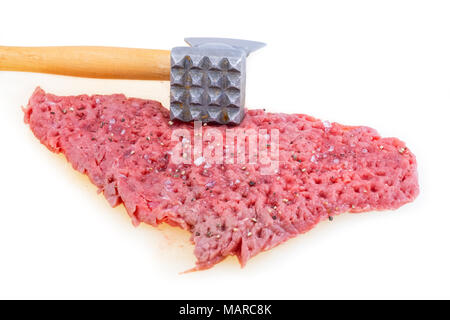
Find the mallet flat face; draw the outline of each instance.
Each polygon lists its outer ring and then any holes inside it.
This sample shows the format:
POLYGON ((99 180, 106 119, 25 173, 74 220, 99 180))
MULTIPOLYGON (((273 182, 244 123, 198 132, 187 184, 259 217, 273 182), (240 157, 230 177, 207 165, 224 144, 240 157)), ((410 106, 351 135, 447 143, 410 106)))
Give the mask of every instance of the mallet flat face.
POLYGON ((263 47, 264 43, 243 40, 215 38, 188 38, 184 40, 193 47, 174 47, 171 52, 171 68, 170 111, 171 119, 176 119, 187 122, 191 121, 214 122, 222 124, 238 124, 244 119, 246 60, 249 53, 263 47))

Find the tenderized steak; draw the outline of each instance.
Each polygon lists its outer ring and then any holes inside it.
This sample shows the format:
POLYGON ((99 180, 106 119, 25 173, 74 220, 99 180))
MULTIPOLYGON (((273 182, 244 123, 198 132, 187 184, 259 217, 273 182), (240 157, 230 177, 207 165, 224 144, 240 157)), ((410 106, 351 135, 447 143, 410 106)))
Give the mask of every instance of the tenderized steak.
MULTIPOLYGON (((243 266, 250 258, 312 228, 322 220, 344 212, 362 212, 374 210, 394 209, 414 199, 419 193, 415 156, 396 138, 382 138, 372 129, 365 127, 352 127, 324 122, 305 115, 270 114, 260 110, 249 110, 239 129, 279 129, 279 172, 273 175, 261 174, 262 164, 211 164, 198 158, 193 164, 175 164, 171 159, 177 141, 170 140, 174 129, 188 129, 193 139, 193 124, 169 122, 169 112, 158 102, 126 97, 120 94, 106 95, 61 97, 46 93, 38 87, 24 110, 26 121, 37 138, 53 152, 62 152, 75 169, 87 174, 91 180, 104 194, 112 206, 123 203, 135 225, 144 222, 155 226, 163 222, 189 230, 192 234, 197 260, 197 269, 209 268, 229 255, 236 255, 243 266)), ((224 133, 227 126, 208 126, 203 128, 213 127, 224 133)))

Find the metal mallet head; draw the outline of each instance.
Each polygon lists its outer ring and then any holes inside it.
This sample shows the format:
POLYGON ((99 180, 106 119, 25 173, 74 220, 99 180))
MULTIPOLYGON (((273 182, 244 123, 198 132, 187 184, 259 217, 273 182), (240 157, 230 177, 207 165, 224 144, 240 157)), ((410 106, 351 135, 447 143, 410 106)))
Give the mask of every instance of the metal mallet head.
POLYGON ((176 47, 171 50, 170 103, 170 113, 171 119, 176 119, 186 122, 197 120, 204 122, 216 122, 222 124, 239 124, 244 117, 246 67, 246 57, 252 52, 265 46, 264 43, 252 41, 221 38, 186 38, 185 41, 192 47, 176 47))

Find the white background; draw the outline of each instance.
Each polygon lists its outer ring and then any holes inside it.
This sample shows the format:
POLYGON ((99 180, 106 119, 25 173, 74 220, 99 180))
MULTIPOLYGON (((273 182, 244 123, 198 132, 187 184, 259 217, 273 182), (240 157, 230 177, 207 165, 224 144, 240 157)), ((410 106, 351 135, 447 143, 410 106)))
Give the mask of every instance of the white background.
POLYGON ((37 85, 55 94, 109 93, 122 92, 130 96, 159 99, 167 106, 169 95, 167 83, 139 81, 98 80, 13 72, 0 72, 0 298, 243 298, 247 299, 352 298, 450 298, 450 176, 449 113, 450 105, 450 5, 448 1, 173 1, 15 1, 2 1, 0 16, 0 45, 32 46, 51 45, 98 45, 168 49, 183 44, 184 36, 208 36, 231 37, 264 41, 269 46, 250 56, 248 64, 247 106, 278 112, 306 113, 324 119, 352 125, 367 125, 375 128, 384 136, 395 136, 405 141, 418 158, 421 193, 416 201, 394 212, 374 212, 357 215, 344 214, 331 222, 323 222, 313 230, 253 259, 242 270, 234 257, 207 271, 180 275, 195 263, 188 232, 164 226, 158 229, 144 225, 134 229, 122 207, 111 209, 87 178, 74 171, 64 158, 51 153, 37 141, 23 122, 21 109, 37 85))

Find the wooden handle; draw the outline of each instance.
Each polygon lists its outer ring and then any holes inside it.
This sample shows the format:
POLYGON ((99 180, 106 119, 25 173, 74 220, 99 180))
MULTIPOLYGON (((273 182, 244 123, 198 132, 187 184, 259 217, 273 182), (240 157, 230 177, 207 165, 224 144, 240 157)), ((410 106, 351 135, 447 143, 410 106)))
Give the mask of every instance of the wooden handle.
POLYGON ((10 47, 0 46, 0 71, 19 71, 47 73, 82 77, 97 78, 124 79, 155 80, 170 80, 170 51, 163 50, 141 49, 107 47, 79 46, 55 47, 10 47))

